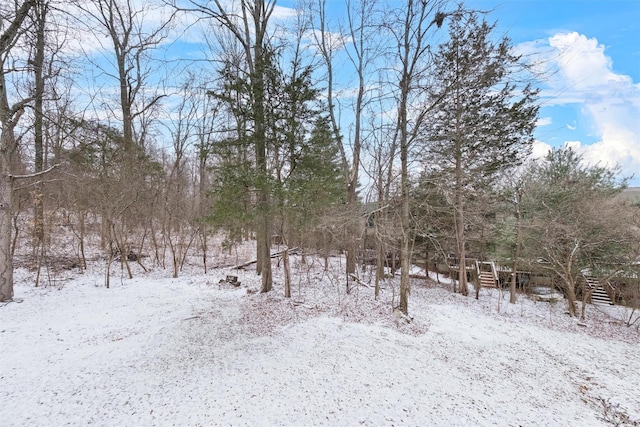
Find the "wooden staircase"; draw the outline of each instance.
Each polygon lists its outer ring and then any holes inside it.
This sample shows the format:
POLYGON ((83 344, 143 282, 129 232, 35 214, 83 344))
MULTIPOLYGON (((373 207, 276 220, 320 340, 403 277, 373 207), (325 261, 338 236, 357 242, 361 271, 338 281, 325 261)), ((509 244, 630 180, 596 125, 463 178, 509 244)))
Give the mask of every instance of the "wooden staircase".
POLYGON ((494 288, 498 288, 498 276, 495 264, 494 262, 480 261, 476 261, 476 267, 478 275, 478 279, 481 287, 494 288))
POLYGON ((614 305, 613 301, 610 299, 609 295, 604 288, 600 283, 597 278, 590 276, 584 276, 585 281, 588 288, 592 290, 591 297, 591 304, 596 305, 614 305))

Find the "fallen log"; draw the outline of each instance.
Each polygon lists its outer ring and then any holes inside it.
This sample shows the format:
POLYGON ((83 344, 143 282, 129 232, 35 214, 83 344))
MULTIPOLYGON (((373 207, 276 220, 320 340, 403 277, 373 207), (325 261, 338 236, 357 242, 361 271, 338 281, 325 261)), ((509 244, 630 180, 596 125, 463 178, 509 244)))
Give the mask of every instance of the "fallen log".
POLYGON ((350 275, 349 273, 350 278, 357 283, 362 286, 364 286, 368 288, 370 288, 372 287, 368 284, 360 280, 358 277, 351 273, 350 275))
MULTIPOLYGON (((289 253, 294 255, 300 253, 301 249, 299 247, 295 247, 293 248, 288 248, 278 252, 271 254, 270 257, 271 259, 278 258, 284 255, 284 254, 288 249, 289 253)), ((250 265, 257 263, 257 259, 254 259, 237 265, 231 268, 234 269, 242 269, 250 265)))

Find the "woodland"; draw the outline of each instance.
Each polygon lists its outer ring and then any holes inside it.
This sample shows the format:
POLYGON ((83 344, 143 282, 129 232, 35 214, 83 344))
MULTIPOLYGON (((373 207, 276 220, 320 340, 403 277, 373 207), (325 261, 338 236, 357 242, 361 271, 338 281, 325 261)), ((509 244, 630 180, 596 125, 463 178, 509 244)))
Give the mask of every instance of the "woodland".
POLYGON ((570 316, 582 316, 592 288, 583 278, 588 272, 607 283, 624 283, 614 291, 620 304, 639 308, 640 201, 625 196, 626 180, 617 169, 585 164, 571 148, 552 149, 545 158, 533 159, 531 152, 540 103, 535 62, 517 52, 507 35, 497 34, 490 13, 443 0, 411 0, 389 4, 373 0, 346 1, 346 16, 331 16, 327 0, 301 0, 285 17, 275 0, 212 1, 56 0, 10 0, 0 6, 0 303, 14 298, 14 267, 29 267, 35 287, 46 283, 45 270, 63 268, 85 270, 92 261, 104 267, 104 287, 110 287, 114 269, 132 279, 136 271, 160 268, 175 279, 194 258, 204 273, 228 265, 211 255, 221 249, 231 254, 247 241, 255 245, 255 259, 236 260, 260 276, 260 293, 273 292, 273 254, 284 264, 284 298, 292 297, 289 255, 325 260, 342 254, 345 260, 339 281, 341 292, 348 295, 361 285, 364 265, 375 265, 370 291, 377 297, 387 281, 400 280, 391 308, 410 320, 411 265, 444 271, 454 279, 451 292, 480 297, 480 283, 467 272, 467 259, 496 261, 510 272, 504 283, 513 304, 523 289, 517 273, 536 271, 563 293, 570 316), (201 58, 181 57, 179 42, 188 29, 204 47, 201 58))

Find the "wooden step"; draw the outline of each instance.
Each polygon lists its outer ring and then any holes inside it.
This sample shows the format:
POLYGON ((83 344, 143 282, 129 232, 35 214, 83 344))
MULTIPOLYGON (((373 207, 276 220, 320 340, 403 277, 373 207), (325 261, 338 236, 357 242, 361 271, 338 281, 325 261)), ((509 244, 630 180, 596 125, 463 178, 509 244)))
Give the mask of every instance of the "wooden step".
POLYGON ((495 263, 491 261, 476 261, 476 269, 478 276, 478 280, 481 287, 497 288, 498 284, 498 275, 496 269, 495 263), (491 271, 487 271, 488 268, 491 271))
POLYGON ((608 294, 605 289, 601 286, 599 281, 597 278, 590 276, 584 276, 585 281, 588 289, 592 289, 591 300, 591 304, 596 305, 614 305, 608 294))
POLYGON ((497 287, 497 282, 492 272, 481 272, 479 275, 480 286, 485 287, 489 287, 493 288, 497 287))
POLYGON ((610 298, 608 294, 602 287, 597 287, 593 292, 591 296, 591 303, 595 305, 614 305, 610 298))
POLYGON ((600 285, 599 280, 595 278, 590 276, 584 276, 587 286, 591 289, 598 288, 600 285))

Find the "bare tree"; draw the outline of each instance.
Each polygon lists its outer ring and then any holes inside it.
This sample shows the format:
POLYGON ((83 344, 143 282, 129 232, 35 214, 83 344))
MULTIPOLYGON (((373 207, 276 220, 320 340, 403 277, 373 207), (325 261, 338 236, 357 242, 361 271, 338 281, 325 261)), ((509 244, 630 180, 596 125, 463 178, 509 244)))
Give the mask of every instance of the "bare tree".
MULTIPOLYGON (((63 60, 62 55, 67 30, 64 18, 55 7, 50 0, 37 0, 31 14, 31 19, 33 31, 28 39, 29 47, 29 63, 32 67, 33 77, 33 125, 32 129, 34 150, 33 155, 34 173, 40 175, 48 166, 48 154, 50 150, 50 146, 56 138, 58 144, 62 139, 60 132, 56 135, 51 134, 51 130, 55 127, 59 130, 64 127, 60 125, 64 117, 57 117, 56 102, 63 99, 64 91, 60 87, 63 60), (53 125, 54 121, 58 121, 57 125, 53 125)), ((45 255, 45 200, 49 192, 45 185, 44 179, 39 178, 32 184, 30 192, 32 196, 33 206, 33 252, 37 260, 38 270, 36 281, 37 286, 42 262, 45 255)), ((54 165, 59 164, 54 161, 54 165)))
POLYGON ((221 0, 215 0, 211 3, 207 3, 190 0, 192 6, 191 10, 213 19, 231 33, 241 46, 243 51, 250 83, 251 105, 251 113, 253 128, 252 138, 257 172, 259 176, 257 183, 257 195, 258 219, 256 236, 258 261, 257 266, 259 272, 262 276, 261 292, 269 292, 272 287, 272 280, 270 251, 272 220, 272 213, 269 190, 267 181, 267 150, 266 127, 265 94, 265 70, 268 60, 269 53, 268 24, 276 4, 275 0, 269 0, 241 1, 237 9, 229 9, 221 0))
POLYGON ((377 13, 377 0, 360 0, 356 1, 346 0, 347 10, 348 34, 352 42, 346 50, 348 56, 354 68, 357 80, 357 92, 353 107, 354 118, 351 145, 352 160, 349 170, 345 170, 348 211, 355 215, 349 223, 347 238, 347 258, 346 262, 347 276, 347 294, 350 290, 350 277, 356 270, 356 243, 355 238, 357 227, 356 221, 359 216, 355 208, 357 204, 357 189, 363 139, 364 113, 370 98, 368 91, 368 80, 371 68, 375 65, 375 61, 382 54, 378 46, 374 45, 382 28, 382 20, 377 13))
POLYGON ((161 22, 152 27, 149 22, 150 5, 145 3, 137 7, 133 0, 96 0, 91 7, 85 9, 108 36, 112 43, 114 59, 114 70, 103 69, 104 73, 117 81, 119 92, 119 105, 125 151, 131 151, 135 145, 142 147, 145 141, 145 126, 136 128, 135 121, 144 119, 149 110, 153 109, 163 95, 156 93, 146 96, 145 91, 152 73, 157 72, 149 53, 162 42, 172 21, 173 15, 168 16, 161 22))
POLYGON ((567 298, 569 315, 577 316, 576 302, 579 293, 590 292, 583 276, 590 272, 597 272, 608 264, 633 263, 629 256, 634 253, 633 245, 637 243, 637 229, 633 228, 635 209, 621 203, 615 197, 621 187, 617 180, 616 171, 599 166, 584 166, 581 158, 570 147, 551 151, 546 158, 537 162, 529 182, 523 205, 526 209, 523 246, 529 259, 543 258, 545 263, 536 263, 535 267, 558 279, 555 283, 564 293, 567 298))
POLYGON ((187 163, 190 146, 194 140, 197 129, 198 111, 197 99, 191 92, 194 80, 190 77, 183 85, 179 92, 180 101, 175 112, 176 116, 170 125, 170 129, 173 145, 173 159, 164 189, 164 211, 167 218, 167 223, 164 231, 171 250, 173 269, 173 278, 177 277, 185 261, 188 251, 196 237, 197 229, 195 225, 197 210, 192 202, 195 198, 193 183, 188 182, 187 163))
POLYGON ((0 159, 0 301, 5 301, 13 298, 13 263, 11 249, 11 243, 13 212, 13 197, 15 177, 12 172, 12 167, 18 144, 15 134, 15 129, 26 107, 32 100, 30 96, 26 96, 20 99, 10 99, 7 76, 16 70, 13 66, 11 52, 25 32, 24 23, 28 16, 30 9, 35 6, 35 0, 25 0, 20 4, 16 4, 15 10, 10 10, 6 5, 1 8, 0 28, 4 31, 0 34, 0 159))
POLYGON ((439 28, 445 16, 441 9, 446 3, 440 0, 426 1, 417 1, 409 0, 406 7, 397 11, 398 25, 392 29, 397 43, 397 58, 399 65, 397 72, 397 134, 401 168, 400 176, 401 208, 400 222, 401 226, 401 244, 400 251, 401 275, 399 308, 402 313, 408 315, 408 301, 410 289, 409 277, 411 232, 410 217, 409 173, 410 149, 419 135, 419 130, 430 107, 416 97, 416 93, 424 80, 429 60, 429 32, 435 23, 439 28), (412 105, 419 108, 413 110, 412 105))
POLYGON ((326 84, 326 102, 332 130, 335 138, 339 142, 341 163, 346 195, 346 204, 347 220, 345 226, 346 270, 346 291, 350 292, 352 281, 356 273, 356 259, 360 212, 358 196, 358 189, 362 156, 362 148, 365 143, 366 112, 369 104, 379 94, 374 69, 378 68, 385 47, 381 37, 384 33, 384 12, 378 0, 345 0, 346 16, 343 30, 340 23, 332 26, 328 18, 326 0, 319 0, 305 6, 314 12, 310 15, 317 49, 324 72, 323 84, 326 84), (354 95, 350 105, 338 104, 336 94, 338 90, 335 71, 337 57, 343 51, 352 69, 354 78, 354 95), (348 109, 353 117, 349 137, 345 139, 339 121, 340 114, 348 109))
MULTIPOLYGON (((45 1, 38 0, 34 8, 33 18, 36 36, 33 52, 34 82, 34 112, 35 116, 34 123, 34 172, 42 172, 44 166, 43 143, 44 126, 43 122, 44 110, 45 74, 45 54, 46 40, 45 35, 49 3, 45 1)), ((35 240, 34 249, 39 248, 43 245, 44 235, 44 210, 42 202, 42 190, 41 185, 37 185, 35 189, 34 206, 34 238, 35 240)))
MULTIPOLYGON (((369 161, 363 164, 363 171, 372 183, 372 192, 371 196, 377 203, 376 209, 371 212, 367 212, 369 216, 366 220, 373 223, 373 235, 376 245, 376 273, 374 291, 375 298, 379 298, 380 288, 380 282, 385 279, 386 275, 385 269, 391 260, 391 268, 397 267, 393 264, 398 249, 397 244, 397 238, 400 234, 393 208, 397 208, 392 200, 396 195, 391 193, 395 188, 393 183, 397 183, 397 172, 395 154, 397 150, 397 140, 394 136, 395 128, 382 117, 376 117, 372 115, 370 119, 371 137, 363 146, 369 161)), ((380 112, 384 110, 381 102, 379 106, 380 112)))
MULTIPOLYGON (((331 27, 327 17, 326 0, 317 0, 316 5, 309 5, 314 11, 310 16, 318 21, 311 23, 316 44, 322 63, 325 68, 326 94, 327 107, 333 134, 340 148, 340 156, 346 193, 346 207, 347 217, 345 238, 346 258, 346 291, 350 291, 351 276, 355 274, 356 268, 356 232, 357 226, 355 222, 358 215, 357 197, 358 174, 360 151, 360 129, 362 100, 364 95, 364 74, 362 58, 366 52, 356 50, 355 55, 351 57, 354 62, 360 66, 358 77, 359 82, 358 95, 355 108, 357 128, 354 142, 351 162, 349 162, 344 145, 342 132, 338 118, 340 114, 335 95, 336 89, 335 84, 334 61, 337 52, 344 48, 344 43, 348 36, 331 27)), ((353 12, 349 6, 349 17, 353 16, 353 12)))

